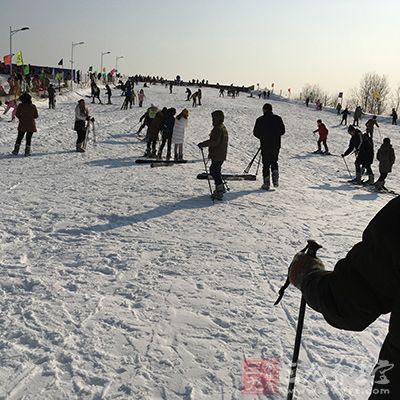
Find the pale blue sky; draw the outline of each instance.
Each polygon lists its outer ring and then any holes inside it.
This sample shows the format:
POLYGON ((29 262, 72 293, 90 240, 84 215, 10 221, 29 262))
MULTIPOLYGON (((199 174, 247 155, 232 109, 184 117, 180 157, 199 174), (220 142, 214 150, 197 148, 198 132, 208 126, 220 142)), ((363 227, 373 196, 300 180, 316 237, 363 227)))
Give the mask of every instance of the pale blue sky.
POLYGON ((178 73, 183 79, 203 78, 213 82, 268 86, 274 81, 277 89, 299 92, 305 83, 317 84, 330 92, 345 91, 357 85, 365 71, 388 75, 393 88, 400 82, 400 22, 400 2, 395 0, 280 0, 152 0, 148 1, 126 0, 26 0, 18 1, 0 0, 0 50, 3 54, 9 53, 9 25, 14 29, 29 25, 30 31, 20 32, 13 36, 13 50, 22 50, 26 63, 54 65, 63 57, 65 66, 69 66, 71 42, 85 41, 85 45, 74 48, 76 66, 86 70, 90 64, 100 69, 100 55, 102 51, 111 51, 110 55, 104 55, 104 65, 109 69, 115 66, 115 57, 123 55, 124 59, 119 60, 119 69, 126 74, 140 73, 174 78, 178 73))

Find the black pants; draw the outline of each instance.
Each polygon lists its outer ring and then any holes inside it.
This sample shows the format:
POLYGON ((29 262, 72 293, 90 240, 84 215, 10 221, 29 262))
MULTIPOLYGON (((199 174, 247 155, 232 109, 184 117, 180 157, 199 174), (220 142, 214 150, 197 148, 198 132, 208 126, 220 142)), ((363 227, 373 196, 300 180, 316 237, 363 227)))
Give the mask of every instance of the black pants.
POLYGON ((153 139, 148 139, 147 144, 147 152, 150 152, 150 148, 153 153, 157 152, 156 151, 156 148, 157 138, 153 139))
POLYGON ((108 103, 106 104, 112 104, 111 101, 111 95, 108 95, 108 103))
MULTIPOLYGON (((17 139, 15 144, 17 145, 21 145, 23 139, 25 135, 25 132, 18 131, 18 134, 17 139)), ((31 146, 31 141, 33 133, 31 132, 27 132, 26 135, 26 146, 31 146)))
POLYGON ((279 150, 281 149, 277 148, 278 149, 274 148, 273 149, 262 147, 261 150, 263 166, 263 176, 265 177, 270 176, 270 171, 279 171, 278 162, 279 150))
POLYGON ((82 129, 79 129, 77 132, 77 138, 76 145, 83 144, 84 140, 85 142, 86 134, 86 127, 82 129))
POLYGON ((318 150, 321 150, 321 143, 323 144, 326 152, 329 152, 326 141, 327 141, 326 139, 322 140, 324 139, 319 139, 317 142, 318 146, 318 150))
POLYGON ((212 160, 210 168, 210 174, 213 178, 215 185, 219 185, 223 183, 221 172, 221 168, 224 161, 220 161, 212 160))
POLYGON ((360 163, 356 160, 355 164, 355 168, 356 172, 357 173, 361 174, 361 167, 365 168, 366 171, 368 175, 374 174, 373 173, 371 168, 371 164, 360 163))
POLYGON ((386 178, 387 178, 388 174, 389 173, 380 173, 380 175, 378 179, 378 181, 379 181, 384 183, 386 178))
POLYGON ((392 118, 392 125, 397 125, 397 118, 392 118))
POLYGON ((55 98, 53 97, 49 97, 49 108, 54 109, 55 107, 55 98))
POLYGON ((159 150, 159 154, 161 155, 165 145, 167 142, 167 157, 170 157, 171 155, 171 151, 172 135, 164 135, 163 133, 162 137, 162 141, 159 150))

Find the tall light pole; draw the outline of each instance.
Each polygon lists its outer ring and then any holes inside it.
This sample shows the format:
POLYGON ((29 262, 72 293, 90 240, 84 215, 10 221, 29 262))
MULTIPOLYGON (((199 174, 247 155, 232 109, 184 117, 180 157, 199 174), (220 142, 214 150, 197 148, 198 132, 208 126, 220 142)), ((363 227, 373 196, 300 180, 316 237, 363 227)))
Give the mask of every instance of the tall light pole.
POLYGON ((19 29, 13 30, 12 29, 11 25, 10 27, 10 78, 12 75, 12 59, 13 55, 12 50, 12 36, 16 33, 20 31, 23 31, 31 29, 28 27, 24 27, 19 29))
POLYGON ((117 56, 116 58, 116 62, 115 67, 117 73, 118 71, 118 60, 122 58, 124 58, 124 56, 117 56))
POLYGON ((70 59, 71 67, 71 90, 73 90, 73 81, 74 83, 73 74, 73 66, 74 62, 73 59, 73 55, 74 47, 81 45, 85 44, 84 43, 83 41, 75 43, 73 42, 72 41, 71 52, 71 61, 70 59))
POLYGON ((112 53, 109 51, 105 52, 101 52, 101 67, 100 69, 101 77, 103 77, 103 56, 112 53))

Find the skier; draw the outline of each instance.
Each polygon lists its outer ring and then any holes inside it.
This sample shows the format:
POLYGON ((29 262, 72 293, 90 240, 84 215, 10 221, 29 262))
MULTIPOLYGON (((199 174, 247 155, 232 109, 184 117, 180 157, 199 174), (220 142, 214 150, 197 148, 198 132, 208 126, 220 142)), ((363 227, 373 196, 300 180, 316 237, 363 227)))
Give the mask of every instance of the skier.
POLYGON ((219 97, 224 97, 224 92, 225 92, 223 88, 220 88, 219 93, 219 97))
POLYGON ((224 113, 220 110, 211 112, 213 128, 210 134, 210 138, 208 140, 198 143, 199 148, 209 147, 209 153, 208 158, 211 159, 210 174, 213 178, 215 185, 215 189, 212 195, 212 199, 222 200, 225 192, 224 186, 221 173, 221 169, 222 165, 226 159, 228 143, 228 133, 223 123, 224 121, 224 113))
POLYGON ((189 112, 187 109, 183 109, 181 113, 177 115, 173 131, 172 140, 174 144, 174 159, 175 161, 179 160, 183 160, 183 147, 185 132, 188 124, 188 120, 189 112))
POLYGON ((377 122, 377 116, 374 115, 373 117, 366 122, 366 134, 370 136, 371 139, 373 139, 374 127, 375 126, 377 126, 379 129, 379 126, 377 122))
POLYGON ((202 92, 200 88, 199 88, 197 92, 198 92, 198 96, 197 97, 198 101, 198 105, 202 106, 200 105, 202 105, 201 100, 202 96, 202 92))
POLYGON ((93 87, 92 88, 93 93, 92 96, 93 96, 92 101, 92 105, 93 103, 94 105, 96 97, 99 101, 99 104, 103 104, 100 98, 100 90, 98 86, 94 83, 93 87))
POLYGON ((349 114, 350 116, 350 110, 349 112, 348 107, 347 107, 341 112, 342 116, 342 119, 340 125, 345 125, 346 127, 347 123, 347 118, 349 114))
POLYGON ((171 150, 172 136, 175 123, 175 119, 176 109, 174 108, 169 108, 166 113, 164 120, 164 124, 162 128, 162 140, 157 156, 160 160, 162 157, 162 153, 166 142, 167 144, 167 151, 166 160, 169 161, 171 157, 171 150))
POLYGON ((129 105, 131 109, 132 107, 132 101, 133 103, 132 96, 132 91, 133 91, 131 82, 128 80, 125 85, 125 98, 123 103, 121 107, 121 110, 127 110, 129 105))
POLYGON ((80 99, 75 109, 75 118, 74 129, 77 133, 76 152, 85 152, 85 149, 83 147, 86 137, 86 121, 90 120, 88 108, 87 110, 84 99, 80 99))
POLYGON ((351 137, 348 148, 341 156, 345 157, 354 151, 356 155, 355 165, 356 177, 350 182, 357 184, 362 184, 361 178, 362 176, 361 167, 365 168, 368 175, 368 181, 365 183, 372 185, 374 182, 374 176, 371 167, 373 161, 374 155, 372 139, 366 134, 368 133, 362 134, 360 130, 349 124, 348 131, 351 137))
POLYGON ((307 108, 309 106, 310 98, 311 97, 307 96, 305 102, 307 108))
POLYGON ((397 125, 397 120, 398 116, 396 111, 393 107, 392 109, 392 113, 390 115, 392 118, 392 125, 397 125))
POLYGON ((4 116, 10 109, 12 109, 11 120, 12 121, 14 121, 16 116, 16 112, 17 110, 18 104, 17 100, 13 99, 11 100, 9 100, 5 101, 5 103, 6 107, 3 113, 4 116))
POLYGON ((55 107, 55 94, 56 92, 52 84, 49 84, 48 88, 47 89, 48 92, 49 108, 54 109, 55 107))
POLYGON ((197 99, 199 94, 197 90, 196 92, 193 93, 190 98, 192 99, 192 107, 196 107, 197 105, 197 99))
POLYGON ((270 186, 270 169, 272 172, 272 180, 274 187, 279 187, 279 171, 278 160, 281 143, 281 137, 285 132, 285 127, 281 117, 272 113, 272 104, 266 103, 263 107, 263 116, 257 118, 253 131, 254 136, 258 138, 260 142, 263 166, 263 185, 260 187, 265 190, 269 190, 270 186))
POLYGON ((375 187, 379 190, 385 190, 385 180, 387 177, 388 173, 392 172, 392 167, 395 161, 395 153, 393 148, 391 144, 390 138, 384 138, 381 146, 378 150, 377 155, 377 159, 379 162, 379 169, 380 175, 378 179, 375 183, 375 187))
POLYGON ((139 107, 142 107, 143 106, 143 102, 146 96, 145 95, 143 89, 140 89, 139 94, 138 92, 138 97, 139 107))
POLYGON ((381 315, 391 312, 388 334, 379 353, 379 360, 375 369, 374 382, 369 400, 395 400, 400 399, 400 301, 399 292, 400 280, 399 276, 400 254, 398 245, 400 241, 400 196, 388 203, 370 222, 363 233, 361 242, 355 244, 345 257, 337 262, 333 271, 325 271, 325 265, 320 259, 301 252, 295 255, 289 270, 289 281, 300 290, 307 304, 316 311, 322 313, 326 321, 335 328, 353 331, 362 331, 371 324, 381 315), (385 371, 386 382, 382 385, 382 374, 378 367, 382 364, 392 366, 385 371))
POLYGON ((190 89, 188 88, 187 87, 185 92, 187 95, 186 101, 189 101, 191 97, 192 93, 190 89))
POLYGON ((112 92, 110 87, 107 83, 105 87, 106 93, 108 100, 107 104, 112 104, 111 101, 112 92))
POLYGON ((316 102, 316 110, 321 111, 322 111, 322 102, 318 99, 316 102))
POLYGON ((337 113, 337 115, 340 115, 341 113, 342 104, 340 103, 338 103, 336 107, 337 113))
POLYGON ((13 155, 17 155, 19 151, 22 141, 26 132, 26 139, 25 156, 31 156, 31 141, 33 133, 37 131, 35 121, 38 117, 38 112, 36 106, 32 102, 31 96, 27 93, 23 93, 20 97, 21 102, 18 106, 16 112, 16 116, 19 120, 18 130, 18 134, 14 149, 12 152, 13 155))
POLYGON ((167 108, 165 106, 160 112, 159 110, 150 124, 147 131, 147 146, 146 151, 144 155, 146 157, 156 157, 156 144, 158 140, 158 135, 160 131, 163 127, 165 118, 167 112, 167 108))
POLYGON ((169 85, 169 90, 170 94, 172 94, 173 86, 173 82, 171 81, 169 85))
POLYGON ((323 120, 319 119, 317 121, 318 128, 312 132, 315 133, 319 132, 319 138, 317 142, 318 148, 319 149, 314 152, 316 154, 321 154, 330 155, 328 148, 327 143, 328 130, 326 126, 322 121, 323 120), (325 153, 324 154, 321 150, 321 143, 323 144, 325 149, 325 153))
POLYGON ((145 126, 149 127, 151 124, 158 111, 159 111, 157 107, 152 104, 151 105, 144 114, 140 117, 139 121, 142 122, 143 120, 143 122, 139 129, 137 133, 140 133, 145 126))
POLYGON ((354 112, 354 118, 353 125, 358 127, 359 125, 359 121, 361 118, 363 114, 361 106, 357 106, 354 112))

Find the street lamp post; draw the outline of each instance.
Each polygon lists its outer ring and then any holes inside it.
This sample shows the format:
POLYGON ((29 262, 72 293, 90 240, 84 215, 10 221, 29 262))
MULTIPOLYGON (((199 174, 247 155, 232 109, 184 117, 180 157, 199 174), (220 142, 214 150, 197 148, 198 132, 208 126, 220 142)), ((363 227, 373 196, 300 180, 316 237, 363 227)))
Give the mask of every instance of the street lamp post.
POLYGON ((12 75, 12 59, 13 55, 12 50, 12 36, 16 33, 20 31, 28 30, 31 28, 27 27, 24 27, 20 29, 12 30, 12 28, 10 25, 10 78, 12 75))
POLYGON ((85 44, 84 43, 83 41, 75 43, 73 42, 72 41, 71 52, 71 61, 70 59, 71 67, 71 92, 73 89, 73 85, 74 81, 73 76, 73 63, 74 65, 73 56, 74 47, 81 45, 85 44))
POLYGON ((101 69, 100 67, 101 78, 103 75, 103 56, 112 53, 109 51, 105 52, 101 52, 101 69))

